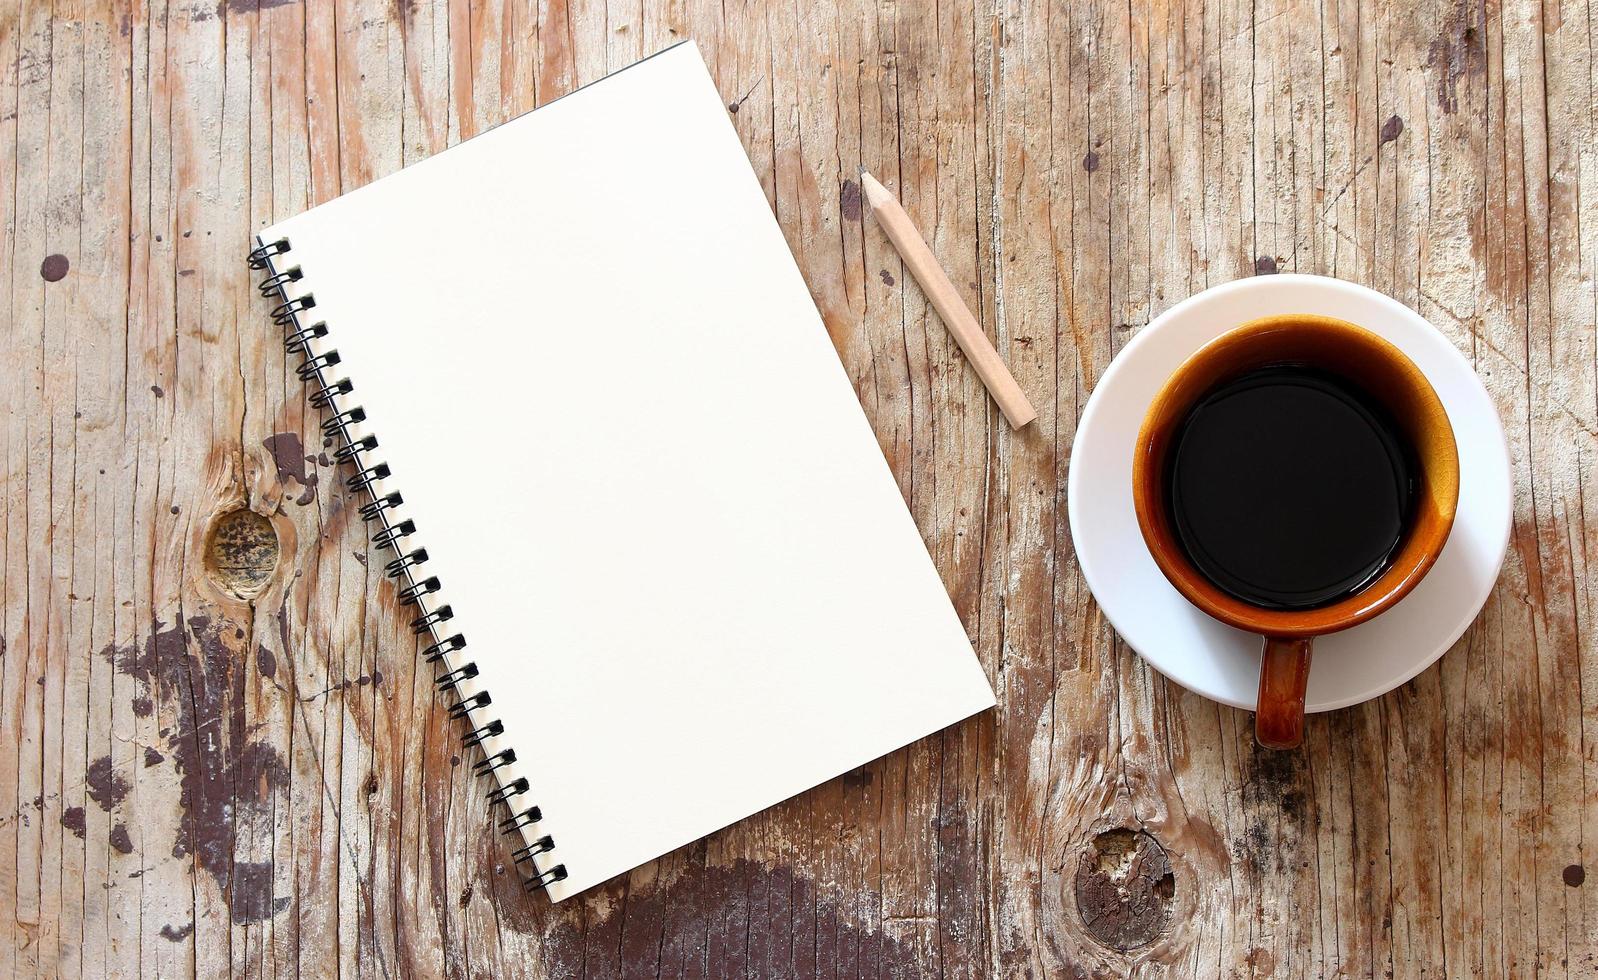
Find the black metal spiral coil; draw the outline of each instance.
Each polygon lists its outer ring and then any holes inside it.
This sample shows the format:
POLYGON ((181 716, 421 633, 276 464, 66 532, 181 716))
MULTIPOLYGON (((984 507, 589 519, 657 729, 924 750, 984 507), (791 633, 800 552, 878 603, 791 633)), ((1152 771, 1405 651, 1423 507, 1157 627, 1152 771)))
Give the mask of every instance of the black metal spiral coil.
POLYGON ((354 459, 359 453, 373 450, 377 448, 378 442, 374 435, 368 435, 356 440, 348 442, 334 452, 332 457, 335 462, 341 462, 354 459))
POLYGON ((317 322, 305 328, 291 332, 285 338, 284 344, 286 353, 298 353, 305 354, 309 352, 309 344, 313 340, 327 336, 327 328, 325 322, 317 322))
POLYGON ((437 663, 446 658, 448 654, 464 648, 466 644, 465 639, 461 634, 455 634, 424 648, 421 654, 426 662, 430 664, 437 663))
POLYGON ((298 281, 303 278, 303 274, 299 266, 293 266, 283 272, 268 277, 259 284, 259 289, 263 297, 269 297, 274 293, 282 291, 282 287, 288 283, 298 281))
POLYGON ((480 671, 475 662, 468 662, 463 665, 435 678, 437 684, 441 690, 448 690, 458 685, 460 681, 477 677, 480 671))
POLYGON ((387 525, 383 530, 374 535, 373 543, 376 547, 384 549, 395 549, 399 540, 416 532, 415 522, 408 519, 395 524, 387 525))
POLYGON ((259 243, 248 255, 249 268, 258 270, 270 268, 271 256, 288 251, 290 246, 289 239, 281 238, 273 242, 267 243, 259 243))
POLYGON ((502 832, 507 832, 537 823, 542 819, 541 809, 537 806, 532 806, 515 813, 511 817, 501 821, 499 825, 502 832))
POLYGON ((406 606, 416 605, 427 595, 440 591, 441 585, 438 577, 430 577, 420 582, 398 590, 398 597, 401 605, 406 606))
POLYGON ((339 379, 339 380, 327 383, 312 392, 309 396, 309 401, 312 406, 321 409, 332 408, 334 398, 339 396, 348 394, 353 391, 353 384, 347 379, 339 379))
POLYGON ((432 632, 432 627, 436 626, 453 618, 453 609, 447 604, 441 606, 414 619, 411 624, 413 633, 419 636, 432 632))
POLYGON ((463 736, 462 744, 468 748, 482 743, 486 738, 502 736, 504 730, 503 723, 496 719, 483 726, 472 730, 463 736))
POLYGON ((466 718, 470 712, 492 705, 492 697, 486 692, 479 692, 461 697, 449 706, 448 713, 451 718, 466 718))
POLYGON ((299 313, 315 307, 316 303, 313 294, 308 293, 291 299, 286 300, 274 308, 270 314, 277 325, 285 327, 295 325, 299 313))
POLYGON ((505 749, 487 756, 473 767, 474 774, 481 776, 486 775, 496 770, 512 764, 516 762, 517 756, 513 749, 505 749))
MULTIPOLYGON (((344 483, 352 493, 367 493, 371 498, 359 507, 360 519, 374 526, 373 545, 399 551, 399 541, 416 532, 415 521, 398 518, 404 500, 399 492, 377 492, 376 484, 392 476, 388 464, 364 458, 380 445, 375 435, 353 435, 352 428, 368 418, 364 407, 341 405, 337 400, 355 391, 349 378, 331 378, 329 371, 341 362, 337 349, 316 350, 316 344, 330 335, 326 322, 300 323, 301 315, 317 306, 312 291, 290 297, 285 290, 306 277, 298 264, 285 263, 280 271, 273 260, 291 251, 288 238, 267 242, 259 240, 248 256, 249 267, 269 273, 258 285, 263 296, 280 300, 270 313, 274 322, 285 329, 285 352, 303 356, 295 372, 310 387, 309 403, 328 415, 320 424, 323 437, 342 443, 330 455, 335 464, 350 463, 355 471, 344 483)), ((541 808, 522 804, 519 798, 530 792, 527 779, 519 777, 506 782, 500 772, 516 762, 516 751, 507 748, 490 751, 489 741, 505 734, 502 721, 473 716, 494 704, 487 690, 464 691, 462 685, 478 677, 476 662, 452 663, 452 658, 468 646, 463 634, 443 635, 440 627, 454 616, 447 603, 428 609, 425 602, 443 589, 438 577, 420 574, 429 557, 424 548, 414 548, 385 563, 385 575, 396 582, 400 604, 422 610, 410 624, 414 635, 431 638, 420 654, 426 663, 440 665, 435 681, 440 691, 449 697, 447 712, 452 719, 464 719, 469 727, 462 737, 463 747, 481 751, 484 757, 473 766, 474 773, 495 783, 486 798, 490 806, 503 803, 509 815, 497 823, 501 833, 521 837, 524 830, 543 820, 541 808)), ((563 863, 539 870, 533 858, 555 849, 554 839, 547 835, 512 852, 515 865, 532 864, 523 881, 529 891, 542 889, 569 876, 563 863)))
MULTIPOLYGON (((428 554, 424 548, 417 548, 396 559, 389 561, 385 566, 385 572, 388 578, 397 579, 408 575, 408 569, 428 562, 428 554)), ((374 513, 373 519, 377 517, 374 513)))
MULTIPOLYGON (((363 521, 368 522, 381 519, 385 510, 392 510, 403 505, 403 496, 397 492, 391 492, 380 497, 376 497, 361 506, 359 513, 363 521)), ((425 552, 420 560, 425 561, 425 552)))
POLYGON ((392 470, 384 463, 379 463, 361 470, 346 480, 346 485, 351 492, 358 492, 369 489, 371 485, 390 476, 392 470))
POLYGON ((567 879, 568 875, 564 864, 558 864, 543 872, 527 876, 524 880, 524 887, 529 891, 547 888, 550 884, 567 879))
POLYGON ((362 406, 356 406, 338 413, 323 421, 320 428, 327 438, 335 438, 342 434, 346 427, 365 421, 366 414, 362 406))
POLYGON ((296 370, 300 380, 308 382, 319 377, 323 370, 341 362, 340 357, 337 350, 331 350, 323 354, 305 359, 296 370))
POLYGON ((527 793, 529 789, 528 781, 524 778, 519 778, 509 783, 500 785, 488 794, 487 801, 490 805, 508 802, 513 797, 527 793))
POLYGON ((513 852, 513 862, 519 864, 528 861, 534 856, 552 850, 554 846, 553 838, 547 835, 532 843, 525 846, 513 852))

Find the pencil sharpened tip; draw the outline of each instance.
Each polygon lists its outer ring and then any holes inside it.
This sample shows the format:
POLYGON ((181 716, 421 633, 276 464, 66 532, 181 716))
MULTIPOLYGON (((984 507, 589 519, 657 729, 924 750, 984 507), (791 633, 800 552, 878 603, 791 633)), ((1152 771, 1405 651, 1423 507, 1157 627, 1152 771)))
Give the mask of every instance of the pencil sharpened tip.
POLYGON ((859 172, 859 184, 866 202, 874 208, 892 199, 892 195, 874 176, 864 169, 859 172))

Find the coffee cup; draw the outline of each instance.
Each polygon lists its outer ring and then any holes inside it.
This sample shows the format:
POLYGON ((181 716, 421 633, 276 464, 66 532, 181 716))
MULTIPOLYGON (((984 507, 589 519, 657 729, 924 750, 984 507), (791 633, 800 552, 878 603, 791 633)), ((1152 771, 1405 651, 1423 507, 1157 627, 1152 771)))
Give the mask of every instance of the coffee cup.
POLYGON ((1446 411, 1425 375, 1396 347, 1367 329, 1331 317, 1291 314, 1252 320, 1217 337, 1180 365, 1155 396, 1141 425, 1134 456, 1132 490, 1138 524, 1151 554, 1166 579, 1193 605, 1218 621, 1264 637, 1256 719, 1256 739, 1268 748, 1292 748, 1301 743, 1313 638, 1357 626, 1389 609, 1413 590, 1439 557, 1452 527, 1459 496, 1459 465, 1454 435, 1446 411))

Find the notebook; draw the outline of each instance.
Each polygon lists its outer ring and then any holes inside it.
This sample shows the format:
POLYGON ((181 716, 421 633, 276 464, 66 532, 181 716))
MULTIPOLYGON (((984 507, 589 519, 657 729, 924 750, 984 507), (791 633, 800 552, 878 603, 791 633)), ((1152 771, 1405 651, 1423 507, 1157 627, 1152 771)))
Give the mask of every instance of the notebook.
POLYGON ((385 566, 463 738, 528 886, 562 900, 992 705, 994 698, 696 47, 685 42, 395 174, 262 231, 251 257, 344 470, 349 500, 392 556, 385 566))

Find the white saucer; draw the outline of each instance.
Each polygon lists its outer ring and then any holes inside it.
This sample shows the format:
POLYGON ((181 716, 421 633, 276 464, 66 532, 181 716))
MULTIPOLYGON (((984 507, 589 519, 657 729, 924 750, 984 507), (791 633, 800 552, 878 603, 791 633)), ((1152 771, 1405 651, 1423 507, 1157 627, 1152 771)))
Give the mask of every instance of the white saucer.
POLYGON ((1232 327, 1265 315, 1300 312, 1336 316, 1369 329, 1398 346, 1427 375, 1449 413, 1459 451, 1461 491, 1453 532, 1435 566, 1411 594, 1386 613, 1347 631, 1316 639, 1306 710, 1325 712, 1388 693, 1432 664, 1463 634, 1483 606, 1495 582, 1507 548, 1512 516, 1510 459, 1501 423, 1490 399, 1467 360, 1425 319, 1391 298, 1359 285, 1317 276, 1267 275, 1215 287, 1178 304, 1139 333, 1113 361, 1089 399, 1075 438, 1068 480, 1069 520, 1082 573, 1107 618, 1128 644, 1156 669, 1179 685, 1223 703, 1252 710, 1256 702, 1261 639, 1214 621, 1185 600, 1166 580, 1145 548, 1129 493, 1135 439, 1148 405, 1168 375, 1199 347, 1232 327))

